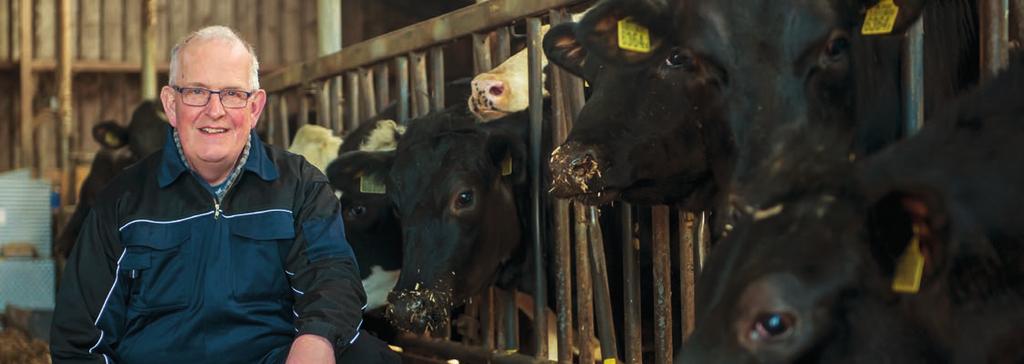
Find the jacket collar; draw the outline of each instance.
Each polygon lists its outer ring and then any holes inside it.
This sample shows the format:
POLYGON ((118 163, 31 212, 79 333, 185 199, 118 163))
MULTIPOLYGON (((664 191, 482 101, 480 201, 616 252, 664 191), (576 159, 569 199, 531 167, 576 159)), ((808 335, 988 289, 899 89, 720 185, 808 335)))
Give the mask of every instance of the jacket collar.
MULTIPOLYGON (((163 150, 158 173, 158 181, 161 188, 166 187, 172 183, 182 174, 188 169, 184 163, 176 145, 173 134, 176 130, 173 128, 169 128, 163 150)), ((261 140, 256 134, 254 129, 250 134, 250 153, 243 170, 251 172, 255 174, 265 181, 272 181, 277 179, 279 175, 276 167, 266 151, 261 140)))

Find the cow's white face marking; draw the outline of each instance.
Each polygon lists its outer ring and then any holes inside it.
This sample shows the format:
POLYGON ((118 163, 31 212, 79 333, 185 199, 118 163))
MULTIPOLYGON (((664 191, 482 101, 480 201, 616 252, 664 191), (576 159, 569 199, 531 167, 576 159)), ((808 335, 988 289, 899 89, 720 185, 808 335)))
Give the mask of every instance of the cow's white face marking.
POLYGON ((376 127, 370 134, 364 142, 360 143, 359 151, 390 151, 396 149, 398 140, 397 136, 401 136, 405 131, 405 127, 400 125, 393 120, 381 120, 377 122, 376 127))
POLYGON ((367 278, 362 280, 362 283, 367 296, 367 305, 366 312, 386 305, 388 295, 397 283, 399 276, 401 270, 394 270, 390 271, 384 270, 380 265, 376 265, 371 268, 371 273, 367 278))
POLYGON ((309 124, 301 127, 297 132, 293 142, 287 151, 304 156, 304 158, 323 172, 326 170, 327 165, 337 157, 338 150, 342 142, 342 138, 335 136, 332 130, 321 126, 309 124))

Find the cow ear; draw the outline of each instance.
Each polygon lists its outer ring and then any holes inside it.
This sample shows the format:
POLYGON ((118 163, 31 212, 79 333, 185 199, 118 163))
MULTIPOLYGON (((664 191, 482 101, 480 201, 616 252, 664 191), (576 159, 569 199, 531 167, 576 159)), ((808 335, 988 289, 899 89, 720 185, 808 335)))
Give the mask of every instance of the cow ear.
POLYGON ((875 29, 881 31, 873 34, 901 34, 915 22, 921 15, 925 6, 929 3, 929 0, 890 0, 891 4, 886 4, 887 0, 861 0, 861 28, 857 30, 865 35, 873 33, 869 29, 875 29), (898 9, 896 12, 896 18, 890 30, 888 24, 891 20, 883 14, 891 13, 892 5, 898 9))
POLYGON ((108 148, 116 149, 125 146, 128 142, 128 129, 111 120, 101 122, 94 126, 92 131, 94 139, 101 145, 108 148))
POLYGON ((329 164, 326 170, 326 174, 332 186, 339 190, 344 185, 346 181, 354 179, 360 176, 375 176, 381 183, 389 173, 395 156, 395 151, 391 150, 389 151, 353 151, 345 153, 341 155, 329 164))
POLYGON ((550 62, 557 65, 576 76, 583 77, 583 67, 587 54, 586 49, 576 40, 575 29, 576 23, 568 22, 553 26, 544 37, 543 43, 543 47, 545 54, 550 62))
POLYGON ((919 290, 938 283, 929 279, 943 270, 951 254, 956 248, 950 237, 949 215, 945 205, 934 191, 916 189, 912 191, 904 190, 890 192, 873 205, 869 212, 869 229, 872 252, 884 273, 891 278, 893 291, 901 293, 915 293, 919 290))
POLYGON ((670 35, 666 26, 672 23, 665 18, 671 12, 665 0, 645 0, 643 1, 606 1, 597 5, 587 13, 575 28, 576 37, 588 51, 613 64, 629 66, 648 62, 664 48, 670 35))
POLYGON ((527 168, 527 155, 526 146, 521 139, 514 136, 508 133, 493 133, 488 136, 486 143, 486 149, 492 163, 500 172, 501 178, 505 179, 513 184, 520 184, 526 182, 527 168))

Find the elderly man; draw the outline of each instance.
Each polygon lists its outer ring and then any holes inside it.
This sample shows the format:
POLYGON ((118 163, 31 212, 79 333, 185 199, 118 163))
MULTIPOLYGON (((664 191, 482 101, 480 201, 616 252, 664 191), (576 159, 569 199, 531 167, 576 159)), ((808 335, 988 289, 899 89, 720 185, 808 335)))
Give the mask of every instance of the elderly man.
POLYGON ((161 89, 161 100, 172 129, 161 152, 154 153, 121 173, 101 194, 83 229, 69 260, 58 295, 51 339, 53 362, 124 363, 280 363, 385 362, 398 362, 397 356, 375 338, 359 331, 365 297, 351 248, 345 239, 339 204, 323 174, 300 157, 263 144, 253 131, 267 99, 258 84, 258 63, 252 48, 227 27, 213 26, 192 33, 172 49, 169 85, 161 89))

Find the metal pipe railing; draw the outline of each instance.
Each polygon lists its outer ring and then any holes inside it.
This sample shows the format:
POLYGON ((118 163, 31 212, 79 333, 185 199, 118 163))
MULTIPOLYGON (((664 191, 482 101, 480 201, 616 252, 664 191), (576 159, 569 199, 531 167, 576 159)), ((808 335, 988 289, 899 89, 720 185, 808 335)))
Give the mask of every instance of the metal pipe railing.
POLYGON ((623 212, 621 220, 623 253, 623 285, 625 292, 623 299, 625 310, 624 316, 626 340, 625 349, 626 363, 633 364, 640 364, 642 356, 640 294, 638 258, 639 242, 634 235, 633 210, 631 204, 622 203, 623 212))
POLYGON ((672 322, 671 299, 671 264, 669 239, 670 241, 670 210, 668 206, 660 205, 651 208, 652 231, 652 248, 654 291, 655 362, 660 364, 672 362, 672 322))
POLYGON ((591 278, 589 256, 589 245, 586 207, 578 203, 573 203, 575 243, 576 291, 576 296, 580 299, 576 300, 577 310, 576 314, 577 324, 577 346, 580 352, 579 357, 579 363, 593 363, 594 359, 592 350, 593 346, 591 340, 594 334, 593 290, 591 278))
POLYGON ((527 30, 528 74, 530 129, 530 151, 531 187, 531 206, 530 217, 533 227, 531 234, 534 254, 534 289, 535 310, 534 325, 534 336, 538 343, 537 355, 542 357, 547 355, 547 330, 545 310, 547 306, 546 291, 546 273, 544 261, 544 246, 543 241, 545 234, 541 207, 544 200, 541 194, 545 193, 541 179, 542 173, 541 167, 547 158, 542 156, 544 119, 543 118, 543 98, 542 63, 543 51, 541 47, 542 39, 540 18, 526 18, 527 30))
POLYGON ((979 12, 981 44, 980 60, 982 80, 992 77, 1008 65, 1009 55, 1009 0, 979 0, 979 12))

